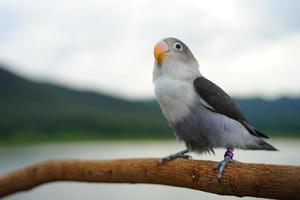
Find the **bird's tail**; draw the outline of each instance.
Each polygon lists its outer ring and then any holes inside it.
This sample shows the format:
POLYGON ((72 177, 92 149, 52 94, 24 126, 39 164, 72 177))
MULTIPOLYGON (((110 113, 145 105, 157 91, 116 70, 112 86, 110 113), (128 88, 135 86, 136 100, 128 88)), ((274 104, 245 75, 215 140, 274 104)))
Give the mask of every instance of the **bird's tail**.
POLYGON ((261 150, 274 151, 278 151, 278 149, 277 149, 271 145, 261 139, 259 139, 257 144, 256 147, 253 148, 253 150, 261 150))

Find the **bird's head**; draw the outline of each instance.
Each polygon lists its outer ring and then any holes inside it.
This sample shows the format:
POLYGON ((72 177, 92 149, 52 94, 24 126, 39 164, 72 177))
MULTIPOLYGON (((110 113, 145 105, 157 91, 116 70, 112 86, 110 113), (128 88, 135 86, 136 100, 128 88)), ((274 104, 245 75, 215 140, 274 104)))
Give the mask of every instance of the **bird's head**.
POLYGON ((191 78, 200 74, 198 67, 198 63, 189 48, 181 41, 175 38, 170 37, 159 41, 155 46, 154 49, 155 64, 154 69, 154 80, 158 76, 162 74, 171 76, 174 78, 186 78, 186 76, 192 76, 191 78))

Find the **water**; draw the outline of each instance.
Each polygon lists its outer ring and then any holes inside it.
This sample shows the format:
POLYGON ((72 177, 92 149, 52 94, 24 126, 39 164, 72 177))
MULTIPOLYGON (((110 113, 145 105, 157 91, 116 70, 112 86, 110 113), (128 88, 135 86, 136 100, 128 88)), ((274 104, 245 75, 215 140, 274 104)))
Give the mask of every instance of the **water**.
MULTIPOLYGON (((33 163, 50 159, 109 159, 125 158, 144 157, 161 157, 178 151, 184 148, 183 144, 173 141, 165 141, 161 142, 157 141, 136 141, 112 142, 78 143, 64 143, 16 147, 12 147, 0 148, 0 173, 4 173, 33 163)), ((18 193, 5 198, 3 200, 36 200, 69 199, 76 200, 86 199, 93 200, 104 199, 115 200, 120 199, 141 200, 152 200, 165 199, 178 200, 187 199, 191 200, 208 199, 230 199, 234 198, 212 194, 194 190, 167 186, 144 184, 122 184, 82 183, 61 182, 46 184, 36 188, 31 191, 18 193)), ((242 162, 265 163, 296 165, 300 165, 300 140, 274 140, 270 142, 281 151, 279 152, 249 151, 236 150, 235 158, 242 162)), ((193 155, 194 159, 201 159, 218 161, 222 159, 224 150, 216 150, 216 155, 193 155)), ((242 198, 245 199, 254 199, 252 198, 242 198)))

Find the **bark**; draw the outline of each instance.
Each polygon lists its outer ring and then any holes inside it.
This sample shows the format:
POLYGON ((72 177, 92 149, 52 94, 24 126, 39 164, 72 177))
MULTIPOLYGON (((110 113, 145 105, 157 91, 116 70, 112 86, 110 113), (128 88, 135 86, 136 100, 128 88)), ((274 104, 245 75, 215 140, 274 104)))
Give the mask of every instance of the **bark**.
POLYGON ((59 181, 101 182, 110 183, 146 183, 168 185, 195 189, 222 195, 247 196, 283 199, 300 199, 300 167, 294 166, 271 165, 261 164, 229 163, 225 169, 222 178, 218 178, 214 169, 216 162, 209 161, 178 159, 168 162, 162 165, 158 165, 158 159, 125 159, 121 160, 109 160, 105 161, 97 160, 52 160, 35 164, 0 176, 0 198, 17 192, 31 189, 44 183, 59 181))

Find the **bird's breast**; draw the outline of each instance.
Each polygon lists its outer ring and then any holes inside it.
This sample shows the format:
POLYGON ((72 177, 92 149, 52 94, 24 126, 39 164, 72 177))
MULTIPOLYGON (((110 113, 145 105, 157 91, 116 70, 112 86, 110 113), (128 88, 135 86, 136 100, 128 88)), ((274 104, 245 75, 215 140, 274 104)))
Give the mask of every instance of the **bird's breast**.
POLYGON ((192 106, 196 98, 196 95, 192 81, 175 80, 171 78, 166 77, 162 77, 157 79, 154 83, 156 96, 162 110, 165 116, 169 122, 175 122, 189 115, 191 111, 190 109, 192 106))

